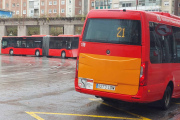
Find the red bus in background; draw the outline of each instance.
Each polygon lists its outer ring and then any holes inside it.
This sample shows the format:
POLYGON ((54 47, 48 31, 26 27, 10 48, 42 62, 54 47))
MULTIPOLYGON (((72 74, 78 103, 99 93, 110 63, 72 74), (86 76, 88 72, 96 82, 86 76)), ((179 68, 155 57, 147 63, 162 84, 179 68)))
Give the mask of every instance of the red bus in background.
POLYGON ((42 48, 43 36, 46 36, 44 35, 39 35, 37 36, 33 35, 35 36, 24 36, 20 37, 14 36, 4 36, 2 39, 2 43, 1 52, 2 54, 19 55, 30 55, 41 56, 42 54, 42 48))
POLYGON ((27 55, 44 56, 61 56, 62 58, 71 57, 77 57, 78 48, 79 42, 79 35, 61 35, 57 36, 41 35, 34 35, 30 36, 24 36, 20 37, 12 36, 6 36, 2 38, 2 45, 1 52, 2 54, 19 55, 27 55))
MULTIPOLYGON (((78 48, 79 42, 79 35, 61 35, 57 36, 51 36, 50 35, 49 40, 45 40, 44 38, 44 42, 47 41, 45 42, 49 42, 49 46, 44 47, 46 48, 49 48, 49 51, 46 51, 49 53, 46 53, 46 56, 61 56, 62 58, 71 57, 77 57, 78 48)), ((46 38, 48 37, 43 37, 46 38)))

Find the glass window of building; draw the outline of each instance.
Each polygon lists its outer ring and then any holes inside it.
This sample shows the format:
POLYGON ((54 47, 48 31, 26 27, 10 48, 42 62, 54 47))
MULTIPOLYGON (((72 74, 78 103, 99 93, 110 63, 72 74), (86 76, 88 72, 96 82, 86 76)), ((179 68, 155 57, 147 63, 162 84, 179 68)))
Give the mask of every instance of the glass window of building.
POLYGON ((53 1, 55 2, 52 4, 57 5, 57 1, 53 1))
POLYGON ((6 3, 6 7, 9 7, 9 5, 10 4, 6 3))
POLYGON ((12 7, 15 7, 15 3, 12 3, 12 7))
POLYGON ((49 13, 52 13, 52 9, 49 9, 49 13))
POLYGON ((19 14, 19 11, 16 11, 16 14, 19 14))
POLYGON ((65 13, 65 9, 61 9, 61 13, 65 13))
POLYGON ((94 7, 94 2, 91 2, 91 7, 94 7))
POLYGON ((41 5, 44 6, 44 1, 43 2, 42 0, 41 5))
POLYGON ((26 7, 26 2, 25 3, 24 1, 23 6, 26 7))
POLYGON ((26 10, 23 10, 23 14, 26 14, 26 10))
POLYGON ((65 1, 63 0, 61 1, 61 5, 64 5, 65 3, 65 1))
POLYGON ((41 14, 44 14, 44 9, 42 9, 41 12, 41 14))
POLYGON ((57 13, 57 9, 54 9, 53 13, 57 13))
POLYGON ((95 1, 95 6, 99 6, 99 1, 95 1))
POLYGON ((169 2, 164 2, 164 6, 169 6, 169 2))
POLYGON ((52 5, 52 1, 49 1, 49 5, 52 5))

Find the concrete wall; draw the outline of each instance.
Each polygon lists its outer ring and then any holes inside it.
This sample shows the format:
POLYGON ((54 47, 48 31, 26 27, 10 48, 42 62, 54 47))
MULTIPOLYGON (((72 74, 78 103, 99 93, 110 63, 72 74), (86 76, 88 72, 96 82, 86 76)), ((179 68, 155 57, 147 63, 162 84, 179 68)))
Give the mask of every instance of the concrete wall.
MULTIPOLYGON (((60 26, 64 27, 64 34, 70 34, 74 35, 75 33, 75 29, 74 31, 75 26, 83 26, 84 22, 80 20, 66 20, 68 19, 64 20, 48 20, 45 18, 40 20, 36 19, 28 20, 22 20, 24 19, 18 20, 19 19, 15 20, 1 20, 0 18, 0 40, 2 40, 2 36, 6 36, 6 27, 9 26, 17 26, 18 30, 18 36, 27 36, 27 26, 40 26, 40 34, 43 35, 49 35, 50 33, 50 26, 60 26)), ((0 43, 0 54, 1 52, 1 41, 0 43)))
MULTIPOLYGON (((1 41, 3 36, 5 36, 6 33, 5 30, 6 32, 5 27, 4 25, 0 25, 0 41, 1 41)), ((1 48, 1 42, 0 43, 0 48, 1 48)), ((1 49, 0 49, 0 53, 1 53, 1 49)))

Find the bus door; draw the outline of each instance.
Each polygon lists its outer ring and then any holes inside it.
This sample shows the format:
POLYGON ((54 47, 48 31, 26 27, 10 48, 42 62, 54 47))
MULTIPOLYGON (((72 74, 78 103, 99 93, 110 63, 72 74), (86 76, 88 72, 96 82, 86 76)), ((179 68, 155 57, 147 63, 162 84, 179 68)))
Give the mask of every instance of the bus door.
POLYGON ((77 57, 78 49, 79 41, 79 37, 74 37, 74 38, 71 44, 73 45, 71 45, 72 53, 73 57, 77 57))
POLYGON ((28 55, 28 51, 26 47, 27 47, 27 43, 26 38, 22 38, 21 43, 21 54, 24 55, 28 55))
POLYGON ((34 41, 34 46, 35 50, 34 48, 34 55, 36 50, 37 50, 41 53, 39 54, 42 55, 42 37, 38 37, 33 39, 34 41))
POLYGON ((34 41, 32 37, 28 38, 26 40, 26 53, 24 54, 30 55, 34 55, 35 54, 34 47, 34 41))
POLYGON ((22 54, 22 42, 21 38, 15 38, 16 40, 15 41, 15 45, 13 50, 14 54, 22 54))

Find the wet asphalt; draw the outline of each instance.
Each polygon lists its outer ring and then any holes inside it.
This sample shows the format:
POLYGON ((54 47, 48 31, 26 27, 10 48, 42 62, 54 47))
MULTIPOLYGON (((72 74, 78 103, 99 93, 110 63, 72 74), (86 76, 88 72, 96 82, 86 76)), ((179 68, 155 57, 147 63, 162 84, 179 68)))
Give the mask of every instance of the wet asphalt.
POLYGON ((21 56, 16 56, 0 55, 0 109, 0 120, 112 120, 116 119, 145 120, 176 120, 180 119, 180 99, 171 100, 173 101, 169 109, 165 111, 161 110, 156 104, 145 104, 129 103, 118 101, 108 102, 104 102, 99 98, 97 98, 91 95, 82 94, 75 91, 74 86, 75 69, 76 59, 49 58, 45 57, 21 56))

